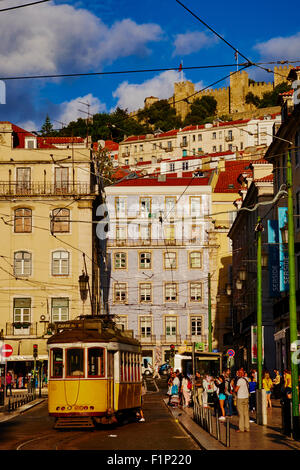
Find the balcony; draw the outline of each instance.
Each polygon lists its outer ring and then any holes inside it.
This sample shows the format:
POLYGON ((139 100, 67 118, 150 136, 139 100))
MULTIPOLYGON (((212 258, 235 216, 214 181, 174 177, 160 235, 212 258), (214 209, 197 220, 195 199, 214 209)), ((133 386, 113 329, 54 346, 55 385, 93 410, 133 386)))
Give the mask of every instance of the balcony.
POLYGON ((207 335, 201 334, 203 335, 186 335, 186 342, 191 343, 189 344, 196 343, 202 343, 205 345, 207 344, 208 340, 207 335))
POLYGON ((38 323, 36 322, 32 323, 28 322, 15 322, 13 323, 6 323, 6 336, 37 336, 38 334, 38 323))
POLYGON ((156 343, 156 335, 151 335, 147 336, 137 335, 136 337, 142 344, 146 344, 148 345, 152 344, 155 345, 156 343))
POLYGON ((57 195, 61 196, 72 195, 84 195, 95 194, 97 191, 97 186, 92 185, 88 182, 84 183, 65 183, 57 184, 53 183, 37 182, 30 183, 30 182, 23 183, 15 182, 0 182, 0 196, 14 197, 35 196, 50 196, 57 195))
POLYGON ((225 140, 226 142, 230 142, 234 141, 234 137, 232 136, 225 136, 225 140))
POLYGON ((180 344, 181 342, 181 335, 161 335, 160 338, 161 343, 164 344, 168 345, 173 344, 180 344))
POLYGON ((192 238, 194 239, 182 239, 184 240, 178 239, 124 239, 120 240, 112 239, 108 240, 108 247, 121 246, 131 247, 142 246, 159 246, 163 247, 168 246, 203 246, 204 242, 198 239, 192 238))
POLYGON ((188 145, 188 143, 186 142, 181 142, 180 145, 181 148, 187 147, 188 145))
POLYGON ((172 152, 174 150, 173 146, 169 147, 166 147, 164 148, 165 152, 172 152))

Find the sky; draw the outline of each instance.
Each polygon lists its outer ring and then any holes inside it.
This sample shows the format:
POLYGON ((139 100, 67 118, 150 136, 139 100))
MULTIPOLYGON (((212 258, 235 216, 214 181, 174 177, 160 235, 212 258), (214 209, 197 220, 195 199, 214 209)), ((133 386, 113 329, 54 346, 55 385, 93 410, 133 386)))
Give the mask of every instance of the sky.
MULTIPOLYGON (((142 108, 146 96, 156 96, 161 99, 170 97, 173 93, 174 82, 186 79, 195 83, 197 91, 211 84, 237 69, 233 50, 204 26, 175 0, 105 0, 101 2, 93 0, 57 0, 8 11, 0 11, 0 79, 4 81, 6 88, 6 103, 0 105, 0 120, 13 122, 29 131, 39 131, 48 113, 54 128, 60 128, 79 117, 86 118, 88 113, 112 112, 117 106, 132 111, 142 108), (12 80, 13 77, 40 75, 139 70, 173 68, 177 70, 65 78, 52 78, 12 80), (231 67, 178 71, 180 63, 185 67, 209 65, 232 64, 231 67)), ((182 0, 183 4, 214 29, 251 61, 294 60, 300 59, 300 28, 297 14, 290 14, 287 22, 282 15, 282 4, 277 0, 254 1, 244 4, 235 0, 226 3, 216 0, 212 3, 195 0, 182 0)), ((273 82, 273 74, 265 72, 255 66, 247 69, 250 77, 258 81, 273 82)), ((0 9, 29 3, 29 0, 1 0, 0 9)), ((213 88, 228 86, 227 78, 213 88)), ((239 55, 239 63, 245 60, 239 55)))

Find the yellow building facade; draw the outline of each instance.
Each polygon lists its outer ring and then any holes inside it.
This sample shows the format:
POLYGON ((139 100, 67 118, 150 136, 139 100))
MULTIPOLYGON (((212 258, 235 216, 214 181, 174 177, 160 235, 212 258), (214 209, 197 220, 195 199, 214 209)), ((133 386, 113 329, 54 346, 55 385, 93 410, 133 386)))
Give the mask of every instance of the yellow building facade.
POLYGON ((47 353, 46 342, 53 329, 53 322, 73 319, 82 314, 91 314, 98 302, 98 267, 93 260, 95 245, 93 223, 93 211, 99 188, 93 184, 90 171, 91 157, 89 148, 72 149, 72 144, 59 149, 52 145, 46 146, 35 136, 17 128, 10 123, 0 123, 0 206, 1 228, 0 273, 0 320, 1 342, 12 346, 12 355, 7 358, 7 369, 13 371, 15 375, 22 374, 24 378, 33 365, 33 344, 38 346, 38 361, 43 361, 44 373, 47 365, 47 353), (85 303, 81 300, 78 279, 83 272, 89 276, 85 303))

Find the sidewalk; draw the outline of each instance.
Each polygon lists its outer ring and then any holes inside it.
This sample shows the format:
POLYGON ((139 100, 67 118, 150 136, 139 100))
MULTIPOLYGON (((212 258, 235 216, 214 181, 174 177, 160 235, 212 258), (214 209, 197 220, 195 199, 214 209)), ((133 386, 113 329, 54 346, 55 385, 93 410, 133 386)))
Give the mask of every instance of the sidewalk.
MULTIPOLYGON (((36 399, 28 403, 23 405, 15 410, 10 412, 6 411, 3 410, 4 406, 0 408, 0 423, 8 421, 18 416, 28 410, 36 406, 41 403, 47 398, 48 394, 48 389, 46 388, 41 390, 41 398, 38 397, 39 393, 38 389, 36 392, 36 399)), ((27 393, 26 389, 22 390, 13 389, 12 392, 12 398, 14 398, 14 396, 21 395, 27 393)), ((10 396, 8 396, 9 400, 10 396)))
MULTIPOLYGON (((263 426, 255 423, 250 423, 250 432, 237 433, 238 425, 238 416, 233 416, 230 418, 230 447, 226 447, 226 421, 219 421, 221 442, 202 429, 198 424, 193 421, 193 408, 174 408, 168 407, 173 415, 186 430, 190 434, 191 434, 202 448, 206 450, 300 450, 300 442, 286 436, 281 433, 281 408, 279 400, 272 400, 273 409, 268 409, 268 420, 267 425, 263 426)), ((214 416, 212 426, 214 435, 216 436, 216 419, 214 416)), ((255 420, 255 412, 254 416, 250 418, 255 420)), ((166 407, 168 400, 165 398, 166 407)))

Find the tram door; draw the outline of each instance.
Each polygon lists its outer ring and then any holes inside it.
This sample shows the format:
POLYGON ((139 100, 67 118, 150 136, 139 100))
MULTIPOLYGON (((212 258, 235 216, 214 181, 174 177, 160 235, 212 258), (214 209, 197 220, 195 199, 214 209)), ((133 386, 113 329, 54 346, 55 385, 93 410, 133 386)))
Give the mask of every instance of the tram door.
POLYGON ((107 399, 108 407, 109 408, 114 409, 114 352, 110 351, 108 351, 108 359, 107 357, 108 363, 108 372, 107 376, 108 380, 108 389, 107 387, 108 395, 107 399))

